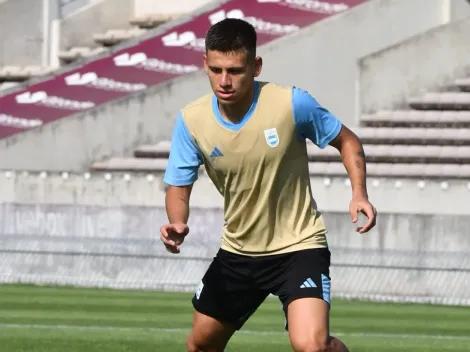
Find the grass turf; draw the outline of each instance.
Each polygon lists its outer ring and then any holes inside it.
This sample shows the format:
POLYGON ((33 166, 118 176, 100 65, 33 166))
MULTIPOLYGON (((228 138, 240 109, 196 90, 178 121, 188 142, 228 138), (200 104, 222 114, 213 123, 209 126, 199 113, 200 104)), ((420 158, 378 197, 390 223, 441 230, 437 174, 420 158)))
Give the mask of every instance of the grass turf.
MULTIPOLYGON (((0 287, 0 352, 11 352, 148 352, 152 351, 177 352, 185 351, 185 340, 191 325, 192 306, 190 301, 191 294, 181 293, 52 287, 5 285, 0 287)), ((470 341, 470 308, 409 304, 391 304, 336 300, 333 301, 331 329, 347 344, 351 351, 366 352, 440 351, 457 352, 469 351, 470 341)), ((284 317, 277 298, 268 298, 240 332, 235 335, 228 345, 227 352, 277 352, 292 351, 286 334, 283 329, 284 317)))

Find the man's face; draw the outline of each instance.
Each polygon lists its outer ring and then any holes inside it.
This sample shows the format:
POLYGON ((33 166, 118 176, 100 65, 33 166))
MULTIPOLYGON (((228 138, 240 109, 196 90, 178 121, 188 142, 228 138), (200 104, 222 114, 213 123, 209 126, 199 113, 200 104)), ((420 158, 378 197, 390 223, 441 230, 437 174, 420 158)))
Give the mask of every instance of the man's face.
POLYGON ((204 61, 205 69, 208 75, 212 89, 221 104, 235 104, 245 97, 253 85, 254 78, 260 75, 262 61, 258 56, 256 59, 250 58, 246 50, 227 53, 209 50, 204 57, 204 61))

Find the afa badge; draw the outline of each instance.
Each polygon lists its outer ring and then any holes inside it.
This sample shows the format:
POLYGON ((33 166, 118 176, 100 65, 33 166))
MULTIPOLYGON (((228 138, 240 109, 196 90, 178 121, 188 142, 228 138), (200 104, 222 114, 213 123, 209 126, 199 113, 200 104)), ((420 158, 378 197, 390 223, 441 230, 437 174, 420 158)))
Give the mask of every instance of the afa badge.
POLYGON ((272 128, 270 129, 264 130, 264 134, 268 145, 269 146, 273 148, 278 146, 280 141, 279 142, 279 137, 276 128, 272 128))

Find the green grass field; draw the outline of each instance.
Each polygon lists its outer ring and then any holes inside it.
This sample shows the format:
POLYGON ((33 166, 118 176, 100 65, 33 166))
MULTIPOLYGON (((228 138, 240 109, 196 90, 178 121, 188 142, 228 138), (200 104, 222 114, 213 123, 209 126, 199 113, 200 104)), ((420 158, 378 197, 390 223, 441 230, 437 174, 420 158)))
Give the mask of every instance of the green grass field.
MULTIPOLYGON (((185 339, 191 325, 192 306, 190 302, 191 294, 87 289, 0 285, 0 351, 5 352, 151 352, 185 352, 185 339)), ((470 308, 403 304, 385 304, 335 300, 332 312, 332 331, 343 339, 353 352, 376 352, 431 351, 462 352, 470 350, 470 308)), ((278 352, 291 351, 287 336, 283 329, 284 318, 277 298, 268 298, 243 329, 235 335, 226 349, 230 352, 278 352)))

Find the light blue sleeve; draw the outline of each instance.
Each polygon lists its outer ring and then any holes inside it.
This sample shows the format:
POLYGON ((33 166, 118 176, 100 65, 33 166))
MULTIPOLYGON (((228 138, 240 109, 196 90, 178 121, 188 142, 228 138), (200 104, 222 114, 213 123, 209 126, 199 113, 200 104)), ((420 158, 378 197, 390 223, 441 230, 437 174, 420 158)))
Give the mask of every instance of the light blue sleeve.
POLYGON ((292 99, 295 123, 296 125, 297 137, 301 139, 309 139, 320 148, 323 149, 338 135, 342 127, 341 121, 326 109, 319 104, 307 91, 294 87, 292 94, 292 99))
POLYGON ((164 182, 173 186, 184 186, 192 184, 197 180, 199 167, 203 162, 202 154, 190 134, 181 114, 181 112, 177 118, 173 132, 171 143, 170 153, 168 163, 164 177, 164 182))

